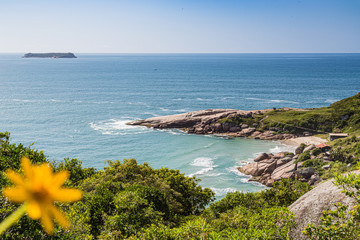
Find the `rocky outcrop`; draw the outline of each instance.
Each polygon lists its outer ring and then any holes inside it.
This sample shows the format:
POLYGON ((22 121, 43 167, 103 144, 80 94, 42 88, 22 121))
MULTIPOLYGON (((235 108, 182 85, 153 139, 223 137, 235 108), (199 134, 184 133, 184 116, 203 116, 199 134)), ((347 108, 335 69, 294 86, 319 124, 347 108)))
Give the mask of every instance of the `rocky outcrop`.
POLYGON ((333 184, 332 179, 318 185, 313 189, 302 196, 296 201, 291 205, 289 206, 289 210, 295 214, 296 220, 296 228, 292 230, 290 234, 293 239, 307 239, 305 235, 301 233, 308 224, 313 224, 318 225, 320 222, 320 217, 322 216, 322 212, 326 210, 334 210, 335 208, 334 203, 341 202, 346 205, 351 209, 356 203, 353 199, 346 196, 338 187, 333 184))
POLYGON ((267 186, 271 186, 276 181, 280 181, 281 179, 290 178, 295 176, 295 172, 297 169, 297 165, 295 162, 295 158, 290 154, 286 154, 282 152, 275 155, 269 154, 260 154, 257 158, 261 156, 262 160, 255 162, 249 164, 238 168, 239 171, 247 175, 254 176, 249 181, 257 181, 267 186), (267 158, 263 158, 267 155, 267 158))
MULTIPOLYGON (((262 153, 255 158, 253 162, 242 167, 238 167, 239 171, 247 175, 251 175, 253 177, 249 181, 256 181, 270 187, 274 182, 289 178, 296 178, 303 182, 307 182, 311 185, 317 184, 322 180, 312 167, 302 167, 303 161, 316 158, 325 160, 326 159, 331 160, 331 157, 326 153, 320 153, 316 156, 312 154, 312 150, 317 148, 313 145, 306 146, 302 145, 295 150, 295 154, 288 152, 282 152, 275 155, 271 154, 262 153)), ((326 170, 330 168, 330 165, 326 165, 322 168, 326 170)))
POLYGON ((295 137, 293 134, 281 134, 271 130, 267 131, 259 131, 255 128, 259 125, 253 122, 252 126, 243 123, 237 124, 231 121, 220 121, 225 119, 228 120, 239 118, 245 119, 254 118, 255 115, 266 113, 271 110, 258 110, 246 111, 230 109, 210 109, 208 110, 203 110, 197 111, 174 115, 154 117, 143 120, 132 121, 126 124, 131 125, 139 125, 161 129, 172 128, 178 128, 188 133, 195 134, 224 134, 231 137, 246 137, 267 140, 283 140, 295 137))
MULTIPOLYGON (((229 131, 231 127, 237 127, 230 124, 225 124, 217 123, 218 120, 227 117, 233 117, 237 115, 243 117, 250 117, 254 114, 259 114, 268 110, 256 111, 245 111, 230 109, 210 109, 206 110, 203 110, 173 115, 166 116, 154 117, 143 120, 139 120, 127 123, 129 125, 139 125, 156 128, 189 128, 189 131, 196 132, 196 128, 200 128, 204 131, 203 127, 207 125, 211 127, 207 131, 214 132, 218 132, 229 131)), ((240 129, 241 126, 236 126, 240 129)))

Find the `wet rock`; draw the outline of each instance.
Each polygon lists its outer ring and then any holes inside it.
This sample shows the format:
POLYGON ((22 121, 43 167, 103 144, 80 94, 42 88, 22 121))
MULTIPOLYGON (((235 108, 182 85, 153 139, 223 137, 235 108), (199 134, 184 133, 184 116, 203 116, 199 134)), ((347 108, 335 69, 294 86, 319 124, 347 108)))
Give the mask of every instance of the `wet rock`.
POLYGON ((261 178, 261 176, 254 176, 252 177, 248 180, 249 182, 254 181, 255 182, 259 182, 261 178))

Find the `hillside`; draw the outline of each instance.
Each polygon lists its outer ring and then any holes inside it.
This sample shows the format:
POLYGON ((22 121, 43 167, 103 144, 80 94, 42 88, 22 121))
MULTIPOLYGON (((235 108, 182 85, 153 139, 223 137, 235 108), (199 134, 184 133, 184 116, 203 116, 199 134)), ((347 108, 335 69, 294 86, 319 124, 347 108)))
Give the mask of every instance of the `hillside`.
POLYGON ((309 131, 312 133, 319 133, 342 132, 352 133, 360 130, 360 93, 359 93, 351 97, 335 102, 328 107, 309 109, 275 109, 263 115, 258 121, 262 124, 258 127, 262 130, 274 130, 278 132, 301 133, 305 131, 309 131))

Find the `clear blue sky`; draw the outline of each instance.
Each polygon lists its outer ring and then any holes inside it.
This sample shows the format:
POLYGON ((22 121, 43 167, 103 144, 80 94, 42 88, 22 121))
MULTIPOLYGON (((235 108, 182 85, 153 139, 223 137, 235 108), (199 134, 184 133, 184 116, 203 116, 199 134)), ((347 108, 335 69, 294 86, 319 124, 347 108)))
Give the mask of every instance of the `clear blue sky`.
POLYGON ((0 52, 29 52, 68 51, 79 53, 222 53, 323 52, 360 52, 360 0, 195 0, 51 0, 0 0, 0 52))

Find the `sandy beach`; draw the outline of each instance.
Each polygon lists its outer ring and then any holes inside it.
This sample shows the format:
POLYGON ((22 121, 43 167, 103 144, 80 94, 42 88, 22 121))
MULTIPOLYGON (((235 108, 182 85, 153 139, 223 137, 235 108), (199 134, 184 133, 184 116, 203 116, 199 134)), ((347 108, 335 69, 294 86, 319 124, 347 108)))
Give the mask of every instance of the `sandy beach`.
POLYGON ((318 137, 313 136, 309 136, 307 137, 300 137, 284 140, 283 139, 282 143, 293 146, 298 146, 302 143, 304 143, 308 145, 311 144, 317 145, 323 143, 328 142, 328 140, 318 137))

